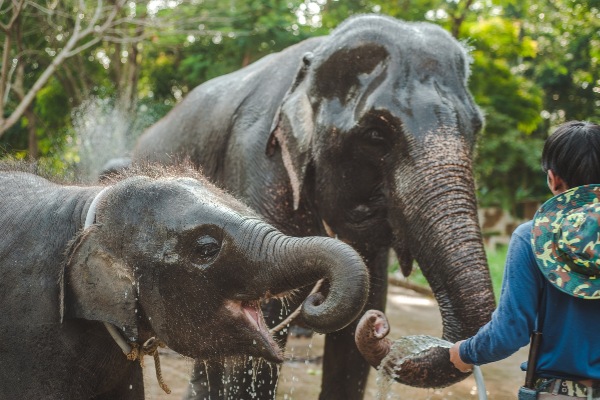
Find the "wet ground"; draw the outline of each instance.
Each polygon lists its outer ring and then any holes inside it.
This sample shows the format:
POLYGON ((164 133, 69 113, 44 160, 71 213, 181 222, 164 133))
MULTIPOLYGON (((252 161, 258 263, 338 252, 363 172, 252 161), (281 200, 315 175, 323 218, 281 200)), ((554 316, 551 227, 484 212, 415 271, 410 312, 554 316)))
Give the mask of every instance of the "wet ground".
MULTIPOLYGON (((324 341, 324 335, 314 335, 311 339, 291 337, 286 348, 286 353, 292 359, 283 364, 276 400, 312 400, 318 398, 322 370, 321 359, 324 341)), ((411 290, 390 285, 388 296, 387 314, 391 325, 390 339, 394 339, 407 335, 425 334, 440 337, 442 332, 441 319, 435 301, 411 290)), ((172 394, 167 395, 157 386, 152 357, 145 357, 145 376, 147 399, 161 400, 166 399, 180 399, 187 389, 187 382, 192 366, 191 361, 173 353, 163 351, 161 357, 162 370, 165 381, 172 389, 172 394)), ((518 366, 527 358, 527 347, 509 358, 497 363, 481 366, 489 400, 515 400, 518 388, 524 379, 524 374, 518 366)), ((470 377, 460 383, 441 389, 419 389, 393 383, 387 399, 417 400, 422 399, 438 400, 445 399, 478 399, 474 377, 470 377)), ((367 388, 366 400, 373 400, 377 398, 376 370, 372 369, 367 388)))

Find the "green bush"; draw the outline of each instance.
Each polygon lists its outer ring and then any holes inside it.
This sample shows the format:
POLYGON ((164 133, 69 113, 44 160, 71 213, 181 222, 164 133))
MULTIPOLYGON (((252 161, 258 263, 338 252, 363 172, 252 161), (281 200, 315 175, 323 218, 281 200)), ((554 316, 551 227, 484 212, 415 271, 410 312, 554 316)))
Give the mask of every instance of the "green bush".
MULTIPOLYGON (((486 249, 486 252, 491 278, 496 301, 498 301, 503 277, 504 268, 507 252, 507 246, 499 246, 495 250, 491 249, 486 249)), ((415 264, 412 272, 408 279, 409 282, 420 286, 429 287, 428 283, 415 261, 415 264)), ((391 273, 395 272, 400 268, 396 261, 389 266, 389 272, 391 273)))

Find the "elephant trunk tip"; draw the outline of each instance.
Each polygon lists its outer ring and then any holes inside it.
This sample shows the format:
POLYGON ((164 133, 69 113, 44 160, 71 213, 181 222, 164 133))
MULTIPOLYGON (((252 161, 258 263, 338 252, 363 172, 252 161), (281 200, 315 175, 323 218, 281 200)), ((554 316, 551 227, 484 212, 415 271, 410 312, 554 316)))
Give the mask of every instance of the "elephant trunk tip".
POLYGON ((389 339, 385 338, 390 330, 388 321, 384 313, 378 310, 367 310, 358 323, 355 333, 355 340, 357 347, 363 356, 373 367, 377 368, 390 351, 392 343, 389 339))
POLYGON ((377 310, 368 310, 358 323, 355 334, 355 340, 358 349, 365 359, 375 368, 382 369, 400 383, 414 387, 429 388, 445 387, 461 380, 470 375, 458 371, 450 362, 448 349, 451 344, 441 339, 424 335, 406 336, 394 341, 385 337, 389 332, 389 324, 384 313, 377 310))
MULTIPOLYGON (((341 315, 338 309, 339 302, 331 303, 331 299, 328 300, 322 293, 317 292, 309 295, 303 303, 301 313, 303 319, 315 332, 324 334, 340 330, 344 328, 357 318, 360 311, 364 305, 360 308, 356 307, 355 311, 351 316, 348 309, 344 314, 344 318, 332 318, 336 315, 341 315)), ((330 292, 328 296, 332 296, 330 292)))

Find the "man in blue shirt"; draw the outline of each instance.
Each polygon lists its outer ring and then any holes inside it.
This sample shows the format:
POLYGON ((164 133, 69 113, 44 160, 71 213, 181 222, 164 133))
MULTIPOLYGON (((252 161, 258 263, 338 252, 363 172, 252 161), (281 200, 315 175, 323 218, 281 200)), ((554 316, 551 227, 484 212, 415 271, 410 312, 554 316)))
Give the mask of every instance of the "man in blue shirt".
POLYGON ((542 166, 547 175, 548 185, 554 196, 540 208, 533 220, 519 226, 512 235, 508 251, 499 304, 489 323, 482 327, 476 335, 464 341, 457 342, 450 351, 451 360, 458 369, 464 372, 469 371, 473 364, 480 365, 504 359, 529 343, 531 333, 536 329, 544 334, 535 368, 536 387, 539 392, 537 399, 600 399, 600 293, 600 126, 589 122, 571 121, 560 126, 545 142, 542 157, 542 166), (536 322, 540 314, 544 316, 542 326, 537 327, 536 322))

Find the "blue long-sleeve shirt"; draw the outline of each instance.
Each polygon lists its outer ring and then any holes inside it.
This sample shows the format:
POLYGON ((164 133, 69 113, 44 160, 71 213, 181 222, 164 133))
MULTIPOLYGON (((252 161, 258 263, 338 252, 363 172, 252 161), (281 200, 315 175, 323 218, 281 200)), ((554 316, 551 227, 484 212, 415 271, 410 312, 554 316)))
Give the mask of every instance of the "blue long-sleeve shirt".
MULTIPOLYGON (((529 344, 530 334, 535 328, 542 287, 545 286, 546 294, 544 322, 542 328, 542 339, 536 371, 537 376, 573 379, 600 379, 600 300, 587 300, 574 297, 560 291, 546 280, 537 266, 531 244, 532 221, 519 226, 512 235, 508 250, 506 263, 498 307, 493 313, 491 321, 480 329, 477 334, 460 345, 460 357, 464 362, 479 365, 497 361, 506 358, 525 345, 529 344)), ((525 362, 521 367, 525 369, 525 362)))

